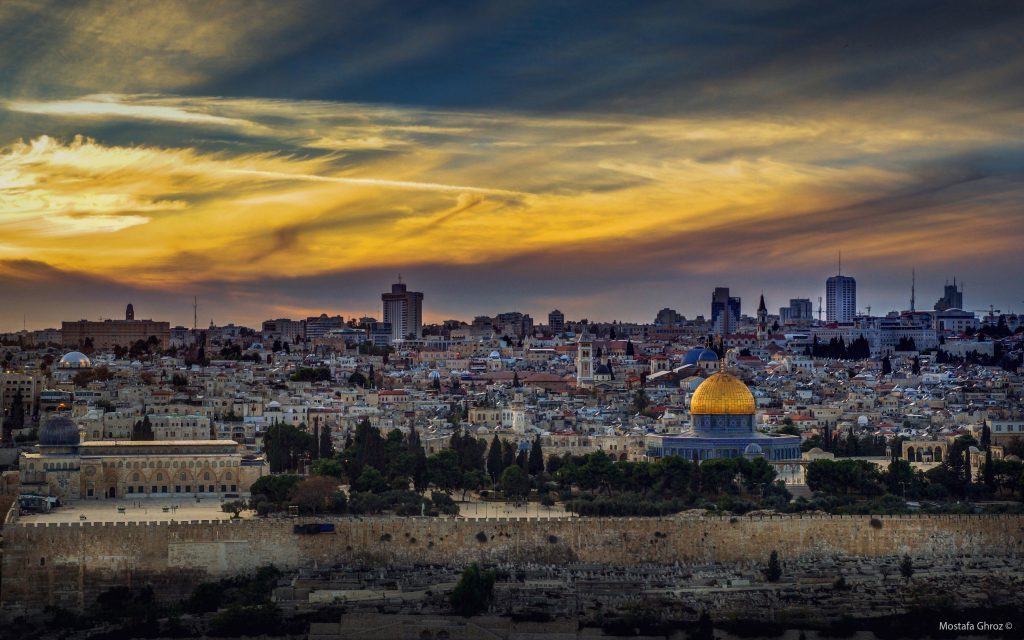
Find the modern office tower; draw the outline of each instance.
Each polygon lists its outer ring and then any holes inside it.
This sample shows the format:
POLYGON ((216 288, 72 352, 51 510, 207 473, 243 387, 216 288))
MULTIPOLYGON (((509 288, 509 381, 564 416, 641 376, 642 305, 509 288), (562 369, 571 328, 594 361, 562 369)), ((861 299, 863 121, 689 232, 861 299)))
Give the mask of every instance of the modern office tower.
POLYGON ((780 322, 783 324, 799 324, 808 323, 813 320, 813 305, 810 299, 802 298, 797 299, 790 299, 789 306, 780 308, 780 322))
POLYGON ((838 275, 827 278, 826 283, 826 320, 831 323, 852 323, 856 314, 856 281, 853 277, 838 275))
POLYGON ((317 317, 307 317, 305 321, 305 340, 310 341, 325 336, 328 332, 344 328, 345 326, 343 318, 339 315, 332 317, 322 314, 317 317))
POLYGON ((392 285, 391 292, 382 294, 384 322, 392 326, 392 340, 415 339, 422 337, 422 311, 423 293, 407 291, 407 286, 400 282, 392 285))
POLYGON ((521 337, 529 336, 533 331, 533 319, 529 314, 525 314, 521 312, 507 312, 500 313, 495 317, 493 325, 496 332, 502 335, 521 337))
POLYGON ((738 320, 741 314, 741 301, 739 297, 730 297, 728 287, 719 287, 714 290, 712 301, 712 321, 714 334, 723 336, 735 334, 738 320))
POLYGON ((944 295, 938 300, 934 306, 934 311, 946 311, 950 309, 963 309, 963 300, 962 281, 959 289, 957 284, 955 277, 951 286, 947 281, 944 287, 944 295))
POLYGON ((557 309, 552 311, 548 315, 548 323, 551 333, 556 336, 564 332, 565 324, 565 315, 559 310, 557 309))

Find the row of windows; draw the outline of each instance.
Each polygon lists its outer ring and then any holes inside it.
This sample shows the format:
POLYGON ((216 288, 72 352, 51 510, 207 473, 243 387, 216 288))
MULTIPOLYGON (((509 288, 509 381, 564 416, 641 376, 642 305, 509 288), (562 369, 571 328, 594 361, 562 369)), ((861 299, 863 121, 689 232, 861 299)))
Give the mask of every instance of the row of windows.
MULTIPOLYGON (((214 493, 218 492, 216 485, 211 484, 209 485, 196 485, 196 493, 214 493)), ((129 485, 127 488, 127 494, 146 494, 145 486, 141 485, 129 485)), ((165 494, 169 493, 169 485, 151 485, 151 490, 147 493, 154 494, 160 493, 165 494)), ((173 485, 174 493, 192 493, 192 485, 173 485)), ((219 492, 223 493, 228 492, 237 492, 237 485, 220 484, 219 492)))
MULTIPOLYGON (((132 474, 131 480, 135 482, 141 481, 143 477, 140 473, 136 472, 132 474)), ((209 472, 205 472, 203 475, 202 480, 209 481, 214 480, 214 476, 209 472)), ((157 481, 163 481, 164 476, 162 472, 158 472, 152 477, 157 481)), ((229 471, 224 474, 223 479, 229 481, 233 479, 232 473, 229 471)), ((188 475, 182 471, 178 476, 178 479, 183 481, 188 479, 188 475)))
POLYGON ((112 462, 102 462, 103 468, 126 468, 140 469, 151 468, 180 468, 213 467, 238 466, 238 461, 233 460, 214 462, 207 460, 198 462, 196 461, 180 461, 167 462, 161 461, 155 461, 129 462, 119 461, 116 465, 112 462))

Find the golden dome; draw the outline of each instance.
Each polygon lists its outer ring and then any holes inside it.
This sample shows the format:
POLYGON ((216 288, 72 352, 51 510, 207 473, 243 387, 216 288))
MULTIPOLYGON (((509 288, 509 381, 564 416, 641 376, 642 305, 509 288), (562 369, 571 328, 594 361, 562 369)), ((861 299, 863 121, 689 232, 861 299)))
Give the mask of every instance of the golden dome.
POLYGON ((692 395, 690 405, 690 413, 698 415, 730 414, 735 415, 756 414, 755 401, 753 395, 744 383, 736 377, 724 371, 720 371, 711 376, 699 385, 692 395))

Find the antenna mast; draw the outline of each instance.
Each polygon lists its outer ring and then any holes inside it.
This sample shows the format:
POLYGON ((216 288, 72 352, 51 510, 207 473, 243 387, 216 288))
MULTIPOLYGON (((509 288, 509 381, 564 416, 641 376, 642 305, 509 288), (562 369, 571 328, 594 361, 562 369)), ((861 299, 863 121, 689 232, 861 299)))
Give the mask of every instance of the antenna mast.
POLYGON ((910 303, 910 311, 913 312, 915 311, 915 297, 916 275, 916 270, 912 268, 912 287, 910 303))

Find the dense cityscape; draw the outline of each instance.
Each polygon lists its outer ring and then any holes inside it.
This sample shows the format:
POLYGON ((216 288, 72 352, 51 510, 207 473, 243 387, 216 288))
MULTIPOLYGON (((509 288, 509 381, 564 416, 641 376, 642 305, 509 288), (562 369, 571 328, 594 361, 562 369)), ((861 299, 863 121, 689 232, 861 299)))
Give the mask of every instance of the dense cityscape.
POLYGON ((711 2, 580 0, 216 0, 0 0, 0 640, 266 639, 271 640, 831 640, 1019 639, 1024 628, 1024 284, 1024 4, 1018 0, 718 0, 711 2))
MULTIPOLYGON (((953 279, 930 310, 908 309, 874 317, 858 310, 855 278, 839 275, 826 280, 824 303, 795 298, 771 314, 763 293, 752 317, 725 286, 712 291, 708 315, 687 319, 669 307, 659 310, 650 324, 590 321, 552 310, 544 324, 519 311, 425 326, 421 318, 430 296, 397 282, 381 296, 382 318, 329 315, 265 320, 259 327, 229 325, 188 328, 137 317, 128 303, 123 320, 69 321, 56 328, 2 334, 3 482, 7 523, 172 522, 296 518, 296 534, 335 530, 323 517, 393 516, 481 521, 500 519, 546 522, 583 517, 682 517, 850 514, 878 517, 919 514, 1020 514, 1024 489, 1024 317, 996 310, 965 311, 962 291, 953 279)), ((315 587, 305 603, 278 594, 289 573, 284 566, 261 578, 277 604, 242 602, 207 621, 207 632, 229 634, 270 625, 283 632, 305 629, 299 612, 316 608, 315 587)), ((24 583, 10 563, 4 570, 4 604, 79 607, 85 592, 24 583)), ((493 607, 494 577, 472 566, 485 599, 451 596, 455 611, 474 615, 493 607)), ((782 540, 754 571, 768 586, 781 579, 782 540)), ((529 607, 537 621, 556 626, 565 607, 556 600, 529 607)), ((595 616, 590 623, 609 629, 631 625, 629 609, 595 616)), ((219 610, 196 595, 166 587, 193 613, 219 610)), ((125 607, 141 596, 123 585, 99 593, 125 607)), ((363 615, 378 612, 379 598, 348 609, 363 615)), ((907 553, 899 567, 909 582, 916 559, 907 553)), ((648 620, 639 614, 639 626, 670 624, 661 613, 648 620)), ((412 609, 449 613, 428 598, 412 609)), ((735 605, 727 600, 713 615, 720 620, 735 605)), ((995 569, 985 579, 1016 580, 995 569)), ((726 583, 751 584, 741 571, 726 583)), ((838 622, 824 613, 810 619, 825 624, 838 622)), ((442 571, 431 584, 457 578, 442 571)), ((771 621, 770 609, 748 615, 771 621)), ((1016 606, 1010 592, 997 606, 1016 606)), ((839 572, 836 584, 856 579, 839 572)), ((705 617, 713 606, 698 602, 705 617)))

